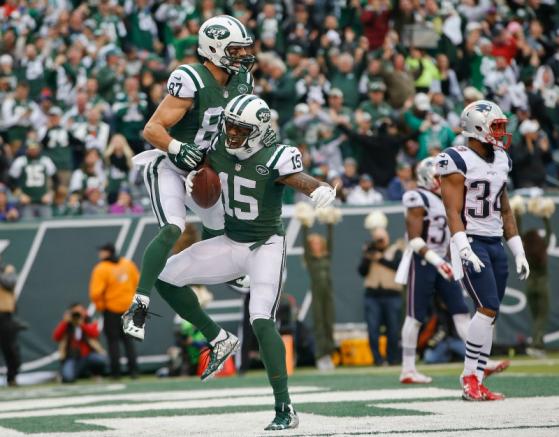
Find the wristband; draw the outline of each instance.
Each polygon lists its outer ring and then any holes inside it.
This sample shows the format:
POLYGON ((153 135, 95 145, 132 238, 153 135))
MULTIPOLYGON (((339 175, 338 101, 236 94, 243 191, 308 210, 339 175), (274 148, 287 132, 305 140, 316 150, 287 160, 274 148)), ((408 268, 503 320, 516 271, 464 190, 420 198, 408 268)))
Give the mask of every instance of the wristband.
POLYGON ((168 153, 173 154, 175 155, 179 153, 181 148, 182 143, 175 139, 172 139, 170 143, 168 145, 168 153))
POLYGON ((525 255, 525 251, 524 250, 522 241, 519 235, 517 235, 507 240, 507 244, 512 253, 515 257, 519 255, 525 255))
POLYGON ((426 246, 426 244, 424 240, 420 237, 416 237, 409 241, 409 245, 410 247, 414 252, 419 254, 419 251, 426 246))
POLYGON ((444 263, 444 259, 443 259, 436 253, 432 250, 428 250, 425 254, 424 257, 427 262, 436 267, 443 263, 444 263))

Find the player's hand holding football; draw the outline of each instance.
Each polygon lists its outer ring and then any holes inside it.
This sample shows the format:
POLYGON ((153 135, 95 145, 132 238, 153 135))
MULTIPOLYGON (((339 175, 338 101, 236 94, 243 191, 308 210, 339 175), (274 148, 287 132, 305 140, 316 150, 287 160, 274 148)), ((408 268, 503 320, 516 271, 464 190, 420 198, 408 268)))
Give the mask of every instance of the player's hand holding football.
POLYGON ((190 171, 185 179, 185 187, 187 195, 191 196, 192 195, 193 185, 193 180, 197 173, 199 173, 195 170, 191 170, 193 171, 190 171))
POLYGON ((327 206, 331 204, 335 200, 337 184, 334 188, 328 185, 321 185, 313 191, 310 195, 310 197, 314 203, 316 208, 322 208, 327 206))
POLYGON ((204 155, 204 153, 198 149, 197 145, 193 143, 182 143, 176 140, 172 140, 168 147, 168 155, 172 162, 179 168, 186 171, 192 170, 202 162, 204 155))

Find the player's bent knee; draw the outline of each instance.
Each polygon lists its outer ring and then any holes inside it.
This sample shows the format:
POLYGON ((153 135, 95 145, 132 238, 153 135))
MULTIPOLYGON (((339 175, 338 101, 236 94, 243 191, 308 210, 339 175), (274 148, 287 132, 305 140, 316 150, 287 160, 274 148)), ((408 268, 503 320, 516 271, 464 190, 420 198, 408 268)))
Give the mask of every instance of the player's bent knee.
POLYGON ((177 241, 180 236, 182 232, 180 227, 174 224, 167 224, 161 228, 158 235, 161 239, 164 244, 173 245, 177 241))
POLYGON ((273 320, 270 315, 271 314, 250 314, 250 322, 252 326, 256 320, 273 320))

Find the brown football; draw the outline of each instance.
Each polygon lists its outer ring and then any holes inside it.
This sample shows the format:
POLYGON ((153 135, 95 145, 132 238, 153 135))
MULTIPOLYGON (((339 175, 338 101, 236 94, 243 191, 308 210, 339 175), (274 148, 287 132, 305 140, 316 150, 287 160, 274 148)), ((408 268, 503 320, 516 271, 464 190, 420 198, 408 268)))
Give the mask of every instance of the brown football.
POLYGON ((196 174, 193 179, 192 197, 197 204, 202 208, 211 208, 219 200, 221 193, 221 186, 219 177, 215 171, 211 167, 203 166, 196 174))

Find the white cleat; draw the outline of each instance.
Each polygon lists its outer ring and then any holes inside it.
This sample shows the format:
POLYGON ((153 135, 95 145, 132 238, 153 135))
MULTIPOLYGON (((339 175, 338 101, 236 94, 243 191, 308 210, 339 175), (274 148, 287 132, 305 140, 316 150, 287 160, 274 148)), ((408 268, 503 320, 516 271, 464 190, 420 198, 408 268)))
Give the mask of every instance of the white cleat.
POLYGON ((400 376, 400 382, 404 384, 427 384, 432 382, 432 378, 428 376, 418 372, 416 370, 412 371, 402 372, 400 376))

